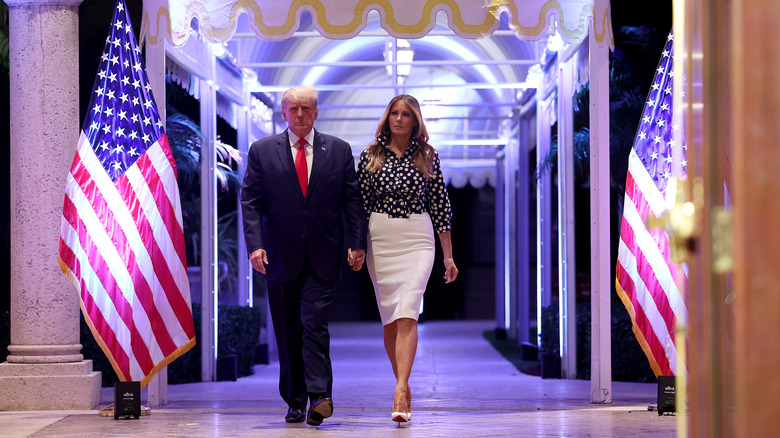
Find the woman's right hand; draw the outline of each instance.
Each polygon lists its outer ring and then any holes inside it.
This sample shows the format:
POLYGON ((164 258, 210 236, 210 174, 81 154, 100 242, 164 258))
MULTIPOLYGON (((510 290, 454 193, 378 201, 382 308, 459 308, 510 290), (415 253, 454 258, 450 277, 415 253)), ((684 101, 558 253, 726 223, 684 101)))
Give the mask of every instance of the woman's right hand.
POLYGON ((444 258, 444 263, 446 271, 444 277, 446 283, 450 283, 456 280, 458 274, 458 270, 456 266, 452 257, 444 258))

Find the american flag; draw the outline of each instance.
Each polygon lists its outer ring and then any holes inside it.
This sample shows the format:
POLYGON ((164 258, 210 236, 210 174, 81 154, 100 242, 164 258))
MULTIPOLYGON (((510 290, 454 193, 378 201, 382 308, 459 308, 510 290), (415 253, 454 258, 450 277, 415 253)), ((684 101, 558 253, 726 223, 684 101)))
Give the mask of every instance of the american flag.
POLYGON ((647 99, 629 160, 616 275, 616 289, 632 319, 634 332, 656 376, 686 374, 683 364, 677 362, 677 348, 675 344, 675 325, 687 326, 688 314, 685 302, 685 290, 681 290, 676 279, 682 279, 679 284, 687 284, 687 276, 682 267, 670 260, 669 236, 661 228, 647 229, 646 220, 651 213, 657 217, 667 210, 666 201, 673 186, 668 184, 671 176, 683 179, 684 175, 674 175, 674 167, 686 171, 685 146, 679 147, 675 144, 682 136, 673 134, 680 128, 673 119, 673 37, 670 33, 647 99))
POLYGON ((83 316, 121 381, 140 381, 144 387, 158 371, 195 345, 195 335, 188 282, 179 193, 176 178, 176 167, 151 90, 124 0, 118 0, 93 89, 89 111, 85 118, 73 163, 67 178, 63 211, 59 256, 61 268, 75 284, 80 294, 83 316))

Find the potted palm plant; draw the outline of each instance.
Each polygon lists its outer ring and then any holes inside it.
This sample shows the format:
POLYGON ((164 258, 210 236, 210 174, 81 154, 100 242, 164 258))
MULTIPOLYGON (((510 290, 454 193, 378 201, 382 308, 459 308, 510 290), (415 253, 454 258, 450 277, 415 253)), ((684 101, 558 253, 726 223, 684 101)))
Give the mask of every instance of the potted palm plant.
MULTIPOLYGON (((167 106, 166 131, 176 164, 181 201, 183 225, 186 247, 188 273, 192 291, 200 291, 200 234, 201 230, 200 155, 204 139, 199 126, 187 115, 178 111, 172 106, 167 106)), ((217 225, 219 246, 218 250, 220 286, 230 291, 236 282, 229 273, 237 272, 237 260, 238 242, 235 233, 238 214, 236 209, 229 209, 219 215, 217 225)), ((234 199, 240 181, 239 174, 234 168, 240 159, 237 149, 230 145, 218 140, 215 144, 217 156, 216 174, 218 187, 219 201, 229 198, 234 199)), ((193 296, 194 301, 200 301, 197 292, 193 296)))

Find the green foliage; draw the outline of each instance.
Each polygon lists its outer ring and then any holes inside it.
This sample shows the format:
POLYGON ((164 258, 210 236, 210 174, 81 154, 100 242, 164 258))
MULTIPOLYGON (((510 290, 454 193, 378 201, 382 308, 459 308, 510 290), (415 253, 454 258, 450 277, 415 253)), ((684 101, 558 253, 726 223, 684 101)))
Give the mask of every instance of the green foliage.
POLYGON ((10 67, 9 44, 9 12, 7 4, 4 2, 0 2, 0 71, 7 73, 10 67))
MULTIPOLYGON (((590 380, 590 303, 578 303, 576 307, 576 342, 577 358, 576 362, 577 370, 577 379, 590 380)), ((559 339, 558 306, 555 304, 542 309, 542 331, 540 351, 553 353, 559 356, 560 352, 559 339)))
POLYGON ((227 291, 235 292, 236 283, 238 280, 235 274, 238 270, 238 263, 239 241, 237 240, 238 232, 238 210, 232 210, 220 214, 218 218, 218 238, 219 246, 218 250, 219 262, 227 264, 227 274, 220 281, 220 290, 227 291))
MULTIPOLYGON (((581 186, 586 187, 589 183, 590 170, 589 167, 589 154, 590 136, 589 127, 585 126, 574 132, 573 136, 574 172, 575 184, 581 186)), ((554 134, 547 154, 543 157, 534 173, 534 181, 538 180, 544 173, 551 173, 555 176, 557 172, 558 146, 558 133, 554 134)), ((587 87, 584 87, 579 94, 584 93, 587 95, 587 87)))
MULTIPOLYGON (((612 304, 611 309, 611 333, 612 379, 616 381, 647 382, 655 382, 656 378, 650 366, 647 358, 639 345, 633 333, 630 317, 622 304, 612 304)), ((576 319, 577 379, 590 380, 591 314, 590 302, 576 304, 576 319)), ((560 354, 559 340, 558 305, 554 304, 542 309, 542 328, 541 351, 560 354)))
POLYGON ((200 264, 199 252, 200 248, 199 234, 200 228, 200 147, 205 140, 198 125, 188 117, 169 106, 167 110, 166 123, 166 133, 174 158, 177 168, 177 181, 179 186, 184 234, 186 246, 186 257, 188 266, 196 266, 200 264))
MULTIPOLYGON (((610 90, 610 174, 614 195, 622 198, 625 188, 628 158, 640 119, 645 100, 652 80, 655 67, 661 54, 652 42, 658 41, 659 35, 655 28, 645 26, 639 27, 622 26, 616 29, 616 48, 610 55, 610 90)), ((573 119, 574 134, 575 182, 580 185, 587 184, 590 172, 589 167, 589 84, 584 84, 572 97, 574 110, 573 119)), ((556 173, 557 167, 558 137, 553 126, 552 144, 546 156, 542 158, 534 174, 535 179, 548 172, 556 173)))
POLYGON ((251 375, 253 371, 255 353, 258 345, 261 325, 261 313, 257 307, 233 306, 219 306, 219 330, 218 357, 225 357, 232 354, 237 355, 238 373, 239 377, 251 375))
MULTIPOLYGON (((205 140, 198 124, 192 120, 186 115, 177 111, 174 107, 167 106, 166 132, 177 167, 177 179, 179 186, 184 224, 185 240, 188 245, 187 256, 188 266, 200 265, 200 258, 198 253, 199 245, 201 195, 200 190, 201 172, 200 165, 201 149, 205 140)), ((238 154, 232 146, 217 141, 215 145, 218 159, 216 170, 219 196, 228 192, 230 188, 237 188, 240 184, 239 173, 231 168, 238 154)), ((236 218, 221 218, 223 225, 227 225, 236 218)), ((220 245, 225 241, 220 240, 220 245)))
MULTIPOLYGON (((218 308, 219 331, 218 344, 218 359, 233 354, 237 355, 238 369, 238 377, 245 377, 253 374, 254 359, 259 340, 261 321, 261 312, 256 308, 223 305, 218 308)), ((197 343, 195 347, 169 365, 169 383, 173 384, 197 382, 201 381, 201 350, 200 339, 201 309, 197 306, 192 309, 195 322, 197 343)))
MULTIPOLYGON (((201 173, 200 164, 201 150, 205 140, 198 124, 169 104, 167 108, 166 125, 166 132, 177 167, 177 180, 179 186, 188 266, 199 266, 201 262, 200 253, 201 207, 201 173)), ((234 198, 241 181, 238 172, 233 169, 238 160, 238 150, 218 140, 215 144, 217 157, 216 175, 218 187, 218 203, 234 198)), ((229 273, 237 272, 238 262, 238 229, 237 220, 238 214, 236 209, 230 209, 218 215, 218 260, 227 264, 229 273)), ((232 291, 236 282, 236 275, 227 275, 220 287, 232 291)), ((181 88, 169 86, 168 88, 174 95, 181 92, 181 88)))

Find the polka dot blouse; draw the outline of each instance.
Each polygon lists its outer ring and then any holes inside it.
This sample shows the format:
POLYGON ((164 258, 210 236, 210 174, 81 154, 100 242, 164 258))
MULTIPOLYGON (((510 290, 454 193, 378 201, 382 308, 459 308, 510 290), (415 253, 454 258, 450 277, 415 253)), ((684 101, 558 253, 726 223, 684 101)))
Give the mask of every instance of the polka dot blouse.
POLYGON ((357 170, 365 210, 368 215, 373 212, 388 214, 392 218, 408 218, 410 214, 428 212, 432 219, 435 231, 439 233, 451 230, 452 211, 441 169, 438 153, 434 150, 431 176, 426 179, 414 165, 412 156, 419 147, 418 141, 414 140, 400 158, 389 148, 389 139, 385 133, 376 139, 384 148, 386 154, 382 169, 377 173, 368 172, 369 157, 366 149, 361 153, 357 170))

